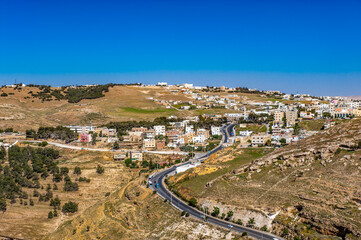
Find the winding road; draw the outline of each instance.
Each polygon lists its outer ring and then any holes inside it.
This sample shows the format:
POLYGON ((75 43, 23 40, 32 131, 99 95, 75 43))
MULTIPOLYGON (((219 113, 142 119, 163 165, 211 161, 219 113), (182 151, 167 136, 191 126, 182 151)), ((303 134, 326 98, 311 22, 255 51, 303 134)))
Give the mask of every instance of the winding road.
POLYGON ((212 154, 222 149, 232 134, 235 124, 231 124, 222 128, 222 133, 223 137, 221 143, 216 148, 209 152, 188 162, 169 168, 157 173, 153 174, 151 180, 153 184, 150 188, 154 190, 162 197, 170 202, 173 206, 181 211, 184 211, 196 218, 203 221, 205 220, 209 223, 241 233, 246 232, 248 236, 258 239, 263 240, 270 240, 283 239, 279 237, 270 233, 238 225, 206 214, 202 212, 197 209, 190 206, 176 196, 170 191, 166 187, 164 181, 165 176, 175 171, 176 167, 186 165, 191 163, 191 161, 198 161, 202 162, 212 154), (154 182, 159 183, 159 188, 155 188, 154 186, 154 182))

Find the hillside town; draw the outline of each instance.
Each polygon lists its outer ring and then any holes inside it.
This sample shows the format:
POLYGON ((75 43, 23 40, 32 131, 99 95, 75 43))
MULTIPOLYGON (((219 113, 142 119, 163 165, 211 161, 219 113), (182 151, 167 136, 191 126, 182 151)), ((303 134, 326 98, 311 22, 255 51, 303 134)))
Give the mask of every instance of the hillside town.
MULTIPOLYGON (((77 125, 63 126, 77 135, 65 144, 86 148, 103 148, 113 150, 115 160, 123 160, 128 159, 141 162, 143 158, 143 153, 153 153, 179 155, 196 152, 208 152, 218 145, 221 139, 221 126, 228 122, 237 124, 227 144, 231 145, 237 142, 242 148, 255 147, 279 147, 289 144, 295 143, 320 131, 331 127, 341 120, 361 116, 361 101, 342 97, 332 97, 328 96, 316 97, 305 94, 285 94, 278 91, 261 91, 256 89, 217 87, 201 87, 191 84, 169 85, 165 82, 160 82, 156 85, 150 85, 136 84, 140 88, 156 88, 165 89, 172 93, 181 93, 191 100, 184 102, 172 100, 160 100, 154 98, 150 99, 166 108, 174 108, 180 111, 195 109, 223 109, 227 111, 222 114, 205 113, 198 116, 188 116, 181 119, 173 115, 168 117, 165 124, 129 127, 120 131, 115 127, 102 126, 84 125, 77 125), (302 127, 315 122, 322 126, 317 129, 310 129, 302 127), (239 95, 237 93, 247 93, 252 97, 246 97, 239 95), (261 95, 258 99, 252 99, 254 93, 261 95)), ((11 129, 4 129, 0 135, 0 145, 8 147, 15 141, 20 140, 41 139, 47 141, 53 141, 51 134, 46 137, 36 137, 29 133, 18 132, 11 129)), ((57 138, 56 142, 65 142, 57 138)), ((23 83, 20 87, 26 87, 23 83)))

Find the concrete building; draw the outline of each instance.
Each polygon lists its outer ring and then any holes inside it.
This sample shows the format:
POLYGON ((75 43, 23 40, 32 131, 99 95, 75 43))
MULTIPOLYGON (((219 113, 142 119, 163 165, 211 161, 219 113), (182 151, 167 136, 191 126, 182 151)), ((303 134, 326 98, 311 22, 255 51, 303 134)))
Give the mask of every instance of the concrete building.
POLYGON ((130 158, 133 162, 133 160, 137 161, 141 161, 143 160, 143 156, 142 152, 138 151, 132 151, 130 154, 130 158))
POLYGON ((134 127, 130 130, 133 132, 140 132, 145 133, 147 130, 147 128, 143 127, 134 127))
POLYGON ((92 134, 84 133, 82 134, 80 134, 79 137, 79 141, 83 143, 88 143, 92 141, 92 134))
POLYGON ((270 135, 266 134, 258 133, 260 134, 256 134, 252 136, 251 141, 253 147, 255 147, 259 145, 265 145, 268 140, 272 140, 271 139, 270 135))
POLYGON ((155 134, 156 136, 161 135, 165 136, 166 135, 165 126, 163 125, 156 125, 155 127, 154 125, 155 134))
POLYGON ((210 136, 209 130, 199 128, 198 130, 197 128, 197 135, 202 136, 204 136, 205 139, 208 139, 210 136))
POLYGON ((286 119, 287 127, 293 127, 295 124, 298 117, 298 114, 297 109, 289 109, 287 110, 286 111, 286 119))
POLYGON ((143 142, 143 147, 146 148, 155 148, 156 146, 156 140, 154 139, 144 139, 143 142))
POLYGON ((274 123, 277 124, 283 124, 284 113, 285 112, 278 110, 274 112, 274 123))
POLYGON ((221 131, 221 127, 213 126, 211 126, 211 134, 214 135, 222 135, 221 131))
POLYGON ((113 158, 115 161, 124 160, 127 158, 127 151, 123 150, 119 151, 121 152, 118 152, 113 155, 113 158))
POLYGON ((193 125, 189 125, 185 127, 185 133, 194 133, 194 126, 193 125))

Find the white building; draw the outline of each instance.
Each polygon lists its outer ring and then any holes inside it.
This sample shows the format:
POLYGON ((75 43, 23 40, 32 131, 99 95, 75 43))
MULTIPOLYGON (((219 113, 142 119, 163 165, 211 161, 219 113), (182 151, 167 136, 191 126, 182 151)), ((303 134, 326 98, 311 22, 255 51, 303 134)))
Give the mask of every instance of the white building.
POLYGON ((155 127, 154 125, 155 134, 156 136, 161 135, 165 136, 166 135, 165 126, 163 125, 156 125, 155 127))
POLYGON ((253 135, 251 140, 252 146, 265 145, 267 141, 271 139, 270 135, 266 134, 260 134, 262 133, 253 135))
POLYGON ((184 82, 183 87, 186 88, 193 89, 194 87, 194 85, 193 84, 185 83, 184 82))
POLYGON ((194 133, 194 126, 192 125, 187 126, 185 127, 185 131, 186 135, 188 133, 194 133))
POLYGON ((249 130, 245 130, 247 131, 241 131, 239 132, 239 136, 243 137, 247 137, 251 136, 253 132, 249 130))
POLYGON ((221 131, 221 127, 213 126, 211 126, 211 134, 214 135, 222 135, 221 131))
POLYGON ((203 135, 196 135, 195 137, 194 135, 192 139, 193 143, 202 143, 206 141, 206 137, 203 135))

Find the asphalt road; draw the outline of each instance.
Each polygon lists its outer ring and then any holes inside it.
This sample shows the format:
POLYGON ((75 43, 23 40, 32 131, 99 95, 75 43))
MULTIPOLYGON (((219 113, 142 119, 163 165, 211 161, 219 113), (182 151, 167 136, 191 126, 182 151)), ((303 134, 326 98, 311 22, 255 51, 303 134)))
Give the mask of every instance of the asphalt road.
MULTIPOLYGON (((194 217, 203 221, 225 228, 238 232, 242 233, 247 232, 248 236, 255 237, 253 238, 268 240, 283 239, 279 237, 269 233, 242 226, 217 218, 208 215, 207 214, 205 218, 205 214, 197 209, 190 206, 186 203, 181 200, 169 191, 165 186, 164 181, 164 177, 175 170, 176 166, 171 167, 173 168, 166 169, 153 175, 152 180, 153 185, 150 187, 153 189, 162 197, 168 200, 175 207, 181 211, 187 212, 194 217), (159 188, 155 188, 155 183, 159 183, 159 188)), ((223 148, 223 143, 226 143, 231 135, 232 130, 233 132, 234 123, 223 128, 222 131, 223 137, 220 145, 208 153, 198 158, 197 160, 209 157, 213 153, 223 148)), ((189 164, 189 162, 178 165, 179 166, 189 164)))

